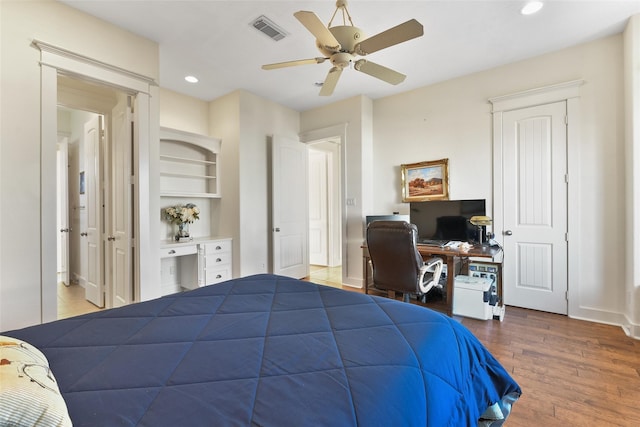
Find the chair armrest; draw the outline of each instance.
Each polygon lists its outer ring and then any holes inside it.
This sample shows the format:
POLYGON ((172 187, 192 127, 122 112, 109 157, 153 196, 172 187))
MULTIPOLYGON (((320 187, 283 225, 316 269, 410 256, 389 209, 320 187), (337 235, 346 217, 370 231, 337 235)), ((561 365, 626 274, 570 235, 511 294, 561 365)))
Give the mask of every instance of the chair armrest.
POLYGON ((434 257, 425 262, 425 264, 420 268, 420 272, 418 284, 419 284, 419 289, 422 293, 426 293, 438 284, 442 272, 443 266, 443 262, 441 258, 434 257), (424 278, 427 273, 431 273, 431 277, 426 279, 429 281, 424 282, 424 278))

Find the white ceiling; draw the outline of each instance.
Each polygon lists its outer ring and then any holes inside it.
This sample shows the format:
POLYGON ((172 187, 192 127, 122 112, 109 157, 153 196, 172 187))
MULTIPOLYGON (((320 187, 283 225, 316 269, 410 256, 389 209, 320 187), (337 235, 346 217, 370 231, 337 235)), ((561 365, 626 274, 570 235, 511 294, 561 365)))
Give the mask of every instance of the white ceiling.
MULTIPOLYGON (((332 97, 320 97, 314 83, 323 81, 331 66, 329 62, 264 71, 260 65, 320 56, 313 37, 292 14, 299 10, 314 11, 324 23, 328 23, 335 9, 335 1, 199 0, 60 0, 64 3, 159 43, 160 56, 160 86, 207 101, 209 101, 240 88, 299 111, 303 111, 357 95, 363 95, 375 99, 583 43, 622 31, 629 17, 640 12, 640 0, 545 0, 545 7, 535 16, 522 16, 519 10, 527 0, 416 0, 410 1, 350 0, 348 9, 355 25, 371 36, 413 18, 424 25, 424 36, 368 55, 366 59, 408 75, 404 83, 394 86, 352 69, 344 70, 332 97), (249 25, 260 15, 265 15, 288 33, 287 37, 276 43, 249 25), (201 79, 196 85, 183 80, 189 73, 201 79)), ((333 25, 341 25, 342 18, 335 17, 333 25)))

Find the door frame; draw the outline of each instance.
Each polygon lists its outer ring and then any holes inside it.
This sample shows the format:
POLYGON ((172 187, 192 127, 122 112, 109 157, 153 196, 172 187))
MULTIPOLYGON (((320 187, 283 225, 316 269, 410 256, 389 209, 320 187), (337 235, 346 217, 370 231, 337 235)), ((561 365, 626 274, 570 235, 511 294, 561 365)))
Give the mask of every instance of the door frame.
MULTIPOLYGON (((341 144, 332 138, 327 140, 313 141, 308 143, 310 149, 324 154, 324 163, 328 171, 325 177, 326 193, 324 198, 326 203, 326 247, 325 254, 327 267, 333 267, 342 266, 342 246, 341 242, 342 228, 342 216, 341 209, 342 191, 340 183, 342 166, 341 153, 341 144)), ((310 190, 309 194, 312 195, 310 190)))
POLYGON ((134 202, 136 214, 135 218, 134 257, 138 274, 134 278, 134 301, 151 299, 161 295, 157 285, 160 281, 160 259, 156 236, 160 225, 160 216, 151 213, 159 211, 159 199, 151 195, 158 195, 158 183, 151 183, 151 176, 158 176, 158 144, 150 141, 159 141, 159 124, 157 118, 159 114, 158 85, 152 78, 99 61, 38 40, 33 40, 32 45, 40 51, 41 81, 41 183, 40 223, 41 243, 40 263, 41 267, 40 289, 41 301, 41 322, 57 320, 57 289, 50 284, 55 282, 57 265, 56 246, 56 217, 49 214, 56 206, 56 178, 57 98, 58 75, 66 75, 120 90, 135 96, 134 117, 137 124, 134 134, 135 186, 134 202), (145 218, 144 224, 139 218, 145 218))
POLYGON ((580 205, 580 183, 578 177, 580 176, 579 149, 581 122, 580 90, 585 80, 574 80, 557 84, 491 98, 493 122, 493 221, 492 230, 496 235, 496 240, 503 242, 504 221, 503 214, 503 186, 504 178, 502 174, 503 154, 503 134, 497 130, 503 127, 503 112, 529 107, 563 101, 567 102, 567 216, 572 219, 567 224, 568 239, 567 268, 567 296, 568 314, 571 318, 579 312, 579 287, 570 285, 577 282, 579 275, 579 264, 571 261, 579 256, 581 244, 580 205))
POLYGON ((299 134, 299 140, 304 143, 311 144, 321 141, 332 140, 340 146, 339 152, 340 154, 340 190, 341 234, 341 258, 342 284, 357 287, 361 287, 361 282, 350 281, 348 277, 348 267, 347 213, 345 200, 346 188, 347 190, 346 171, 347 157, 346 149, 347 123, 343 123, 327 127, 311 130, 299 134))
POLYGON ((58 140, 56 152, 57 166, 57 190, 58 196, 56 200, 58 204, 57 211, 59 216, 57 226, 59 239, 56 252, 58 267, 61 267, 56 277, 57 284, 63 282, 65 286, 69 286, 69 234, 71 226, 69 216, 69 193, 68 189, 69 185, 68 152, 68 136, 58 133, 58 140), (59 217, 64 215, 64 219, 59 217))

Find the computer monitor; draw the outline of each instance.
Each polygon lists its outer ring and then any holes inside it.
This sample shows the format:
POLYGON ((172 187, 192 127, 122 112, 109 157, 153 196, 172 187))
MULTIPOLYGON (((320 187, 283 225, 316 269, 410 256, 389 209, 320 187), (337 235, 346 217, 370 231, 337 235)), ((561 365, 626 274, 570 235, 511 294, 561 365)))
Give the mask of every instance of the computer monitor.
MULTIPOLYGON (((416 225, 418 230, 418 241, 433 240, 452 240, 476 243, 480 242, 478 228, 470 223, 469 219, 473 216, 486 216, 486 199, 472 199, 470 200, 438 200, 410 203, 410 222, 416 225)), ((486 241, 486 227, 482 227, 482 241, 486 241)))

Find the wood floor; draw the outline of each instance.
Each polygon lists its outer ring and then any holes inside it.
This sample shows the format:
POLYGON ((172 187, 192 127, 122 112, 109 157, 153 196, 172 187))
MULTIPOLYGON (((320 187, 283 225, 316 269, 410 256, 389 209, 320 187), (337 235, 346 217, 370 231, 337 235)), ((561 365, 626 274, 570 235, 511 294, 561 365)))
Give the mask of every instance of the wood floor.
MULTIPOLYGON (((522 388, 524 394, 515 404, 506 425, 510 427, 598 426, 640 426, 640 341, 627 337, 620 327, 572 319, 564 316, 507 306, 504 322, 493 320, 484 321, 454 316, 477 337, 503 365, 522 388)), ((312 281, 323 284, 331 284, 324 281, 315 280, 312 272, 312 281)), ((344 285, 343 289, 361 291, 344 285)), ((341 287, 337 280, 332 286, 341 287)), ((316 275, 331 273, 319 271, 316 275)))
POLYGON ((522 388, 524 394, 515 405, 507 426, 640 426, 640 341, 627 337, 620 327, 577 320, 564 316, 507 306, 504 322, 461 318, 461 322, 470 329, 503 365, 522 388))

